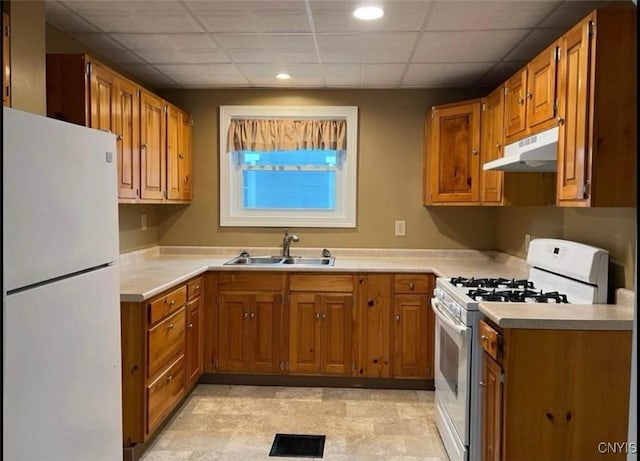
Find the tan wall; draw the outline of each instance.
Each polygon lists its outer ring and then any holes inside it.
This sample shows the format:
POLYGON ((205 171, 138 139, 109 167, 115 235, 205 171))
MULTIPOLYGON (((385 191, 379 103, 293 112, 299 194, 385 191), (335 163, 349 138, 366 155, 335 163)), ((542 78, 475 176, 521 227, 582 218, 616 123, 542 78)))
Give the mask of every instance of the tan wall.
POLYGON ((637 208, 615 208, 591 209, 544 207, 512 207, 497 210, 496 249, 521 257, 525 257, 524 239, 527 232, 534 238, 546 237, 572 240, 607 249, 610 254, 610 288, 624 287, 634 289, 637 218, 637 208))
POLYGON ((469 208, 427 209, 421 204, 424 118, 430 106, 478 95, 480 90, 275 90, 239 89, 235 90, 184 90, 163 92, 164 97, 191 113, 195 121, 193 133, 193 169, 194 197, 191 206, 168 213, 161 225, 160 244, 168 245, 276 246, 281 240, 283 228, 223 228, 219 227, 218 145, 218 109, 220 105, 341 105, 359 106, 358 208, 356 229, 290 229, 301 237, 300 246, 318 247, 435 248, 472 248, 487 249, 495 247, 494 208, 469 208), (394 220, 407 220, 407 237, 394 237, 394 220))
POLYGON ((42 115, 46 115, 46 83, 45 60, 45 1, 12 1, 10 17, 11 25, 11 77, 12 107, 21 110, 42 115))

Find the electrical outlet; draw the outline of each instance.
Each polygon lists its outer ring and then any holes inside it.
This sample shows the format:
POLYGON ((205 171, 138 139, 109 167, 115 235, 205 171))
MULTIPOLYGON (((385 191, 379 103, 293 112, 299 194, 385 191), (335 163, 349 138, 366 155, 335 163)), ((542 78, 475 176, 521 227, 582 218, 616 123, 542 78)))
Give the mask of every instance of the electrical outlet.
POLYGON ((526 234, 525 235, 525 240, 524 244, 525 248, 525 252, 528 252, 529 247, 531 239, 531 235, 528 233, 526 234))
POLYGON ((406 221, 404 220, 396 220, 395 223, 395 236, 406 236, 406 221))
POLYGON ((141 221, 141 230, 147 230, 147 216, 146 214, 142 214, 140 215, 141 221))

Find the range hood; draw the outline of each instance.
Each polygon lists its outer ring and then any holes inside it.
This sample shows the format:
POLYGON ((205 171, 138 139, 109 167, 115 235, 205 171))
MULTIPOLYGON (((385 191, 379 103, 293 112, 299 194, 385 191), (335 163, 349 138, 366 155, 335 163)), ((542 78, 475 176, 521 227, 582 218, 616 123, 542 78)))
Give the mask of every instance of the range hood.
POLYGON ((558 126, 505 146, 504 157, 488 162, 483 165, 483 170, 489 170, 515 172, 553 172, 557 171, 557 164, 558 126))

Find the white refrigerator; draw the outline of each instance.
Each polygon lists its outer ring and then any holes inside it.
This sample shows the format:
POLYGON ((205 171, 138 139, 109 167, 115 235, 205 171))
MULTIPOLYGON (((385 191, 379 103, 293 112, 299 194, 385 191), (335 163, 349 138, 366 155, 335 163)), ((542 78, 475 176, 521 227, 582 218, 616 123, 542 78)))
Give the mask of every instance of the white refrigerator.
POLYGON ((118 247, 118 216, 116 178, 116 139, 111 134, 3 107, 3 459, 7 461, 122 461, 121 367, 118 247))

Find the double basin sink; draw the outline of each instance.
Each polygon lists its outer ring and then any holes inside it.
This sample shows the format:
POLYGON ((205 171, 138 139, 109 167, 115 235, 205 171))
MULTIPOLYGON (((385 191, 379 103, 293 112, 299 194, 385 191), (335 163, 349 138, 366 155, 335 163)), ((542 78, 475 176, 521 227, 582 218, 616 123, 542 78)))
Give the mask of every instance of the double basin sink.
POLYGON ((335 257, 301 257, 291 256, 287 257, 281 256, 257 256, 241 255, 224 263, 224 265, 251 266, 274 266, 295 265, 318 266, 333 266, 335 261, 335 257))

